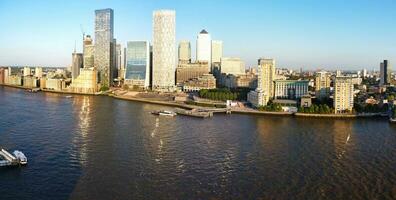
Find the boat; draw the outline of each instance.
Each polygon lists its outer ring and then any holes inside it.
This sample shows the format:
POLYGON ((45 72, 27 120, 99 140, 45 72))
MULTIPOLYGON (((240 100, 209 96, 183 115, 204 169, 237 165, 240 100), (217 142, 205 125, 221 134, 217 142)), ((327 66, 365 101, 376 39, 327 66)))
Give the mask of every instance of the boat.
POLYGON ((163 110, 159 110, 161 111, 156 111, 150 112, 155 115, 166 116, 172 116, 172 117, 177 115, 175 112, 171 111, 163 110))
POLYGON ((392 123, 396 123, 396 118, 389 118, 389 122, 392 123))
POLYGON ((17 159, 18 159, 20 164, 22 165, 26 165, 27 163, 27 158, 21 151, 15 150, 13 153, 17 159))
POLYGON ((73 96, 69 95, 67 96, 65 97, 67 98, 73 98, 73 96))

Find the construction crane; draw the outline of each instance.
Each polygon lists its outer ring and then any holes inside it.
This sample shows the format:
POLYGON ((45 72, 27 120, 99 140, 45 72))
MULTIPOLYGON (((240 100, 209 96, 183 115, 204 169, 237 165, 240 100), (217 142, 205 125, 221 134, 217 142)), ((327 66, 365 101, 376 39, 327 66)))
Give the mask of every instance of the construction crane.
POLYGON ((80 24, 80 27, 83 38, 83 42, 85 38, 85 34, 82 24, 80 24))

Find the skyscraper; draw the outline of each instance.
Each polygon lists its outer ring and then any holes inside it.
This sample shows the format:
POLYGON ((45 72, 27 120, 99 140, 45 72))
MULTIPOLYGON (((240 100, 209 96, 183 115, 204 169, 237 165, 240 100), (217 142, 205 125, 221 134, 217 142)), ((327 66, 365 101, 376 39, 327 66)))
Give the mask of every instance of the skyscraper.
POLYGON ((391 74, 390 66, 388 60, 384 60, 380 65, 380 85, 386 85, 390 84, 391 74))
POLYGON ((86 35, 84 39, 83 45, 83 54, 84 60, 83 62, 84 68, 90 68, 94 67, 94 47, 91 36, 90 35, 86 35))
POLYGON ((176 37, 175 33, 176 31, 175 27, 176 25, 175 16, 176 14, 174 10, 159 10, 153 12, 153 76, 152 85, 153 89, 160 90, 173 90, 175 83, 176 55, 176 37))
POLYGON ((221 59, 222 56, 223 58, 223 42, 218 40, 213 40, 212 43, 212 47, 211 54, 212 52, 211 61, 212 65, 214 63, 220 63, 221 59))
POLYGON ((258 81, 256 90, 248 93, 248 101, 255 107, 267 105, 268 101, 272 98, 273 98, 274 88, 275 68, 275 60, 271 59, 268 59, 260 58, 258 62, 259 66, 258 67, 258 81))
POLYGON ((74 52, 73 54, 72 52, 72 65, 71 69, 72 75, 72 79, 76 79, 80 73, 80 68, 84 67, 83 66, 83 55, 82 53, 78 53, 74 52))
POLYGON ((352 111, 354 102, 354 91, 353 87, 352 78, 350 77, 343 76, 339 76, 335 78, 334 95, 334 101, 333 101, 335 113, 340 113, 352 111))
POLYGON ((127 43, 127 52, 126 57, 127 61, 125 75, 124 79, 126 79, 124 83, 131 86, 135 86, 147 88, 149 87, 150 79, 150 45, 148 41, 131 41, 127 43))
POLYGON ((191 45, 189 41, 187 41, 183 40, 185 41, 180 41, 178 51, 179 63, 191 63, 191 45))
POLYGON ((101 10, 95 10, 95 41, 94 62, 94 66, 98 69, 99 75, 99 81, 101 84, 101 86, 105 86, 107 87, 111 86, 113 76, 114 52, 114 43, 113 45, 114 40, 113 35, 114 26, 113 9, 103 9, 101 10))
POLYGON ((122 60, 122 51, 121 44, 116 44, 116 66, 117 70, 121 70, 122 60))
POLYGON ((196 49, 196 58, 198 62, 208 62, 208 72, 212 71, 211 70, 211 60, 212 52, 211 54, 212 46, 211 48, 212 43, 210 34, 205 30, 203 30, 198 34, 197 38, 196 49))

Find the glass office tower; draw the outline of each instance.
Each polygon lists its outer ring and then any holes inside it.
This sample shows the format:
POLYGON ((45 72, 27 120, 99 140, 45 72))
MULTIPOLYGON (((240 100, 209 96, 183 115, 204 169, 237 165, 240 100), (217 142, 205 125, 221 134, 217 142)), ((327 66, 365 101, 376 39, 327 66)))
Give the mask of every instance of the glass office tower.
POLYGON ((148 41, 131 41, 127 43, 126 58, 126 68, 124 80, 125 78, 125 84, 131 86, 136 86, 145 88, 149 87, 150 79, 150 45, 148 41))

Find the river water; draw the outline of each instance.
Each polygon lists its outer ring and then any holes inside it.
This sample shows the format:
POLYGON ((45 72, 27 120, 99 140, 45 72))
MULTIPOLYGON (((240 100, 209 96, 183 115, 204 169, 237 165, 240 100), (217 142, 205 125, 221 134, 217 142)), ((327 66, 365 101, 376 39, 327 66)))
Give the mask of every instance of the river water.
POLYGON ((68 98, 61 94, 41 93, 28 93, 22 90, 0 87, 0 146, 12 150, 17 149, 23 151, 30 161, 26 167, 0 168, 0 199, 396 199, 396 126, 383 119, 319 119, 271 116, 231 115, 216 115, 210 119, 198 119, 180 116, 171 118, 154 116, 149 112, 165 108, 160 106, 119 100, 102 96, 76 96, 68 98))

